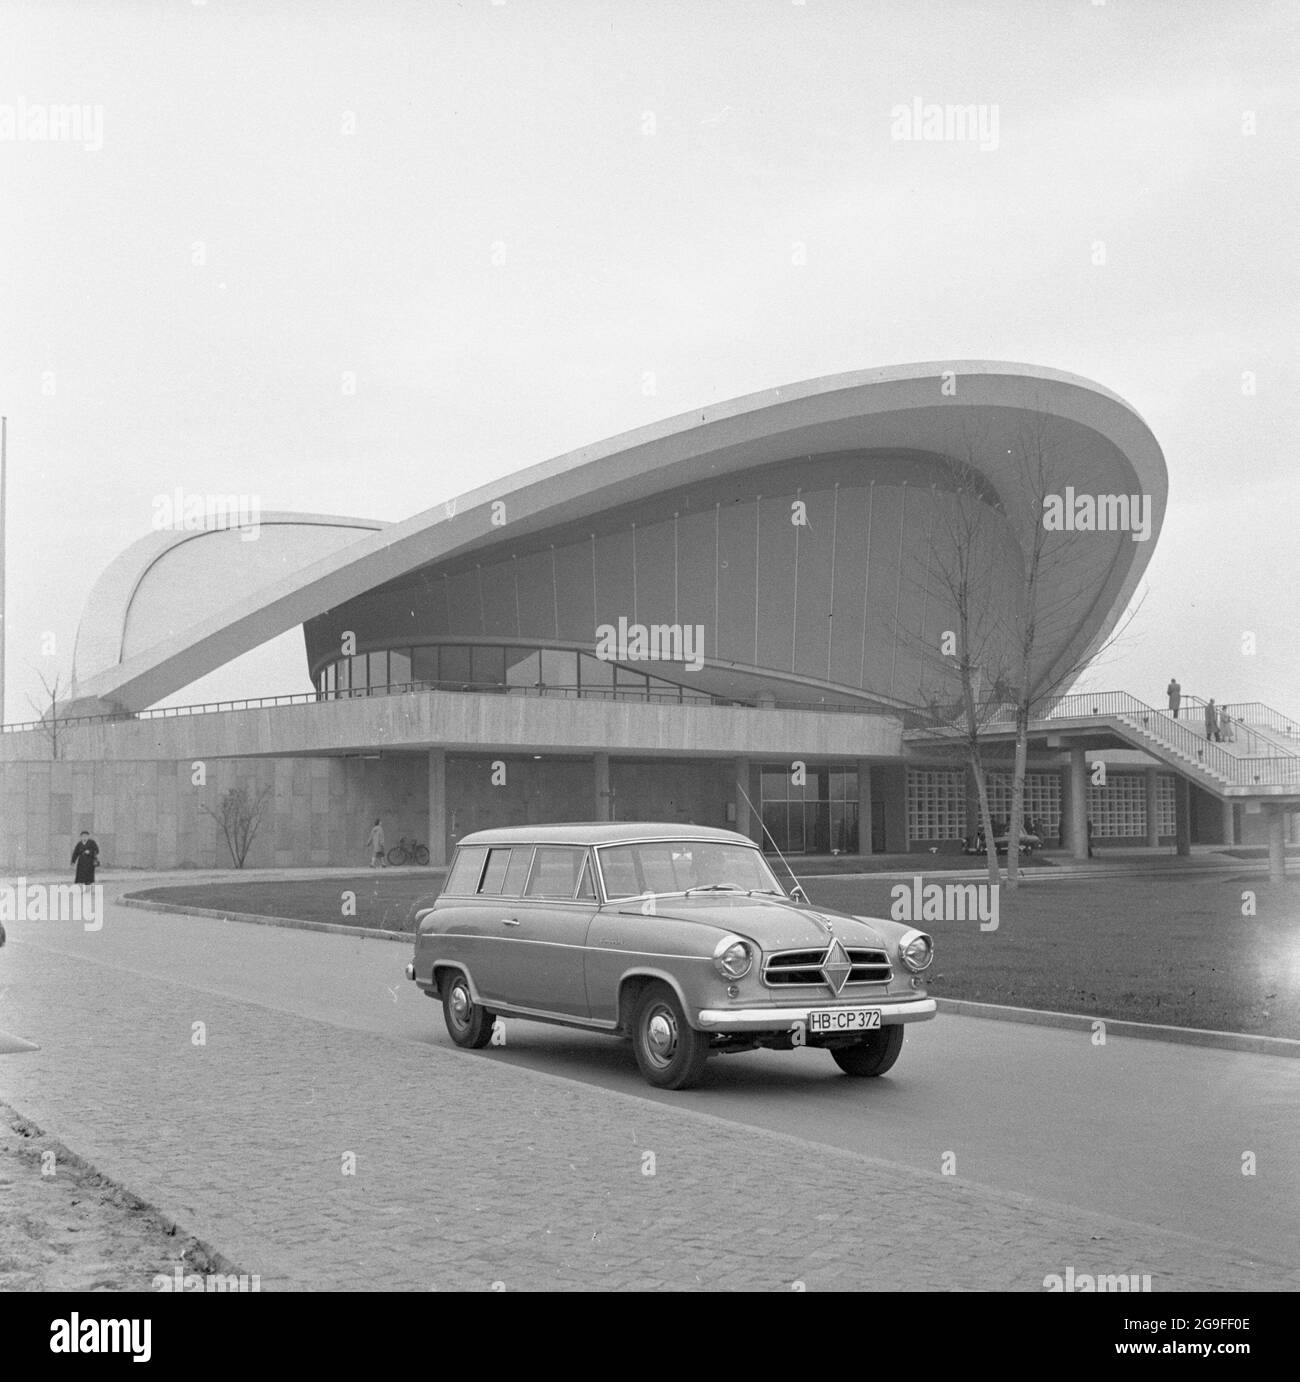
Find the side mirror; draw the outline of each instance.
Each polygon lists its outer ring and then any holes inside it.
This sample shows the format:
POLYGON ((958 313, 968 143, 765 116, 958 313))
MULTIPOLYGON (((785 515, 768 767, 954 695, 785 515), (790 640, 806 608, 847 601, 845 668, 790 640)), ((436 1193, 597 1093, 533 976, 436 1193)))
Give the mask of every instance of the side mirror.
POLYGON ((790 895, 794 901, 807 905, 809 902, 807 895, 801 885, 796 883, 790 895))

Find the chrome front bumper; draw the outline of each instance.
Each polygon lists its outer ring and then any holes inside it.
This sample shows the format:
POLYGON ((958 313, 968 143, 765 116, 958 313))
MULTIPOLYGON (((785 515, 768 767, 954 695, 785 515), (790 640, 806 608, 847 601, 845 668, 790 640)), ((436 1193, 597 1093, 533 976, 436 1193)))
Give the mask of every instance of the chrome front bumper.
MULTIPOLYGON (((743 1009, 706 1009, 699 1012, 697 1021, 700 1028, 709 1031, 754 1031, 787 1029, 807 1021, 809 1012, 815 1010, 836 1010, 850 1005, 842 1004, 819 1004, 815 1000, 798 1007, 747 1008, 743 1009)), ((893 1025, 930 1019, 937 1013, 936 999, 926 998, 896 1002, 884 1001, 874 1003, 868 1000, 850 1006, 877 1007, 881 1010, 881 1025, 893 1025)))

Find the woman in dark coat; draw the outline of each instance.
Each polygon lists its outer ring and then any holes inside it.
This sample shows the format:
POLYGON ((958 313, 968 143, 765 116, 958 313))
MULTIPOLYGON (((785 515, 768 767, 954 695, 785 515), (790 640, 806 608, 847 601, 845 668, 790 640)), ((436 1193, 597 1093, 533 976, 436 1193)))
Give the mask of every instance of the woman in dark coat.
POLYGON ((72 852, 71 861, 76 867, 75 882, 84 885, 93 884, 96 866, 98 861, 99 847, 88 831, 83 831, 72 852))

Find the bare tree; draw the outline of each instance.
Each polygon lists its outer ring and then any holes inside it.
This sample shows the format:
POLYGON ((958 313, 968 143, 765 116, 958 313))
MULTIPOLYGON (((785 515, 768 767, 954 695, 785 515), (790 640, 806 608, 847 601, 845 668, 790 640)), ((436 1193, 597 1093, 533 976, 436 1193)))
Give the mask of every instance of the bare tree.
POLYGON ((61 676, 57 673, 52 684, 40 670, 33 668, 41 682, 44 694, 41 704, 29 696, 27 701, 38 717, 37 726, 50 745, 52 759, 58 760, 60 756, 60 736, 64 721, 60 713, 60 700, 61 676))
POLYGON ((940 745, 948 745, 952 759, 968 771, 975 786, 990 884, 999 882, 999 867, 990 805, 984 732, 1005 699, 1007 660, 1001 612, 990 597, 998 584, 1000 532, 992 517, 998 500, 971 461, 974 449, 968 438, 965 459, 947 458, 931 491, 932 527, 923 550, 913 554, 908 571, 899 575, 920 590, 922 614, 920 628, 902 627, 895 634, 919 653, 920 693, 916 715, 940 745), (927 629, 927 609, 932 599, 941 606, 940 624, 952 624, 937 631, 927 629))
POLYGON ((271 788, 266 786, 256 797, 251 797, 247 788, 242 786, 228 790, 223 794, 216 812, 204 803, 200 809, 219 823, 235 867, 241 870, 262 823, 271 788))
POLYGON ((1011 891, 1018 886, 1030 722, 1068 688, 1094 659, 1117 642, 1141 606, 1134 607, 1111 637, 1091 655, 1080 639, 1115 561, 1114 543, 1131 535, 1062 529, 1043 522, 1046 508, 1069 465, 1044 410, 1029 407, 1013 437, 1001 491, 993 491, 979 460, 990 442, 967 430, 961 458, 947 458, 932 491, 932 530, 923 550, 913 554, 908 577, 921 593, 921 626, 899 628, 896 635, 919 650, 921 666, 917 716, 940 743, 949 739, 972 774, 978 795, 991 882, 999 878, 988 798, 988 726, 1010 718, 1014 726, 1006 880, 1011 891), (936 633, 926 609, 933 598, 953 625, 936 633), (1006 520, 1025 536, 1019 546, 1007 542, 1006 520))
POLYGON ((1133 540, 1130 531, 1049 523, 1048 515, 1063 510, 1062 481, 1072 476, 1071 459, 1044 409, 1028 410, 1012 441, 1014 485, 1027 537, 1017 589, 1006 598, 1004 632, 1014 664, 1010 686, 1015 728, 1007 870, 1007 885, 1013 892, 1019 884, 1019 833, 1023 818, 1030 724, 1037 713, 1040 718, 1094 660, 1119 640, 1141 607, 1139 600, 1099 649, 1080 644, 1081 632, 1113 569, 1119 543, 1133 540))

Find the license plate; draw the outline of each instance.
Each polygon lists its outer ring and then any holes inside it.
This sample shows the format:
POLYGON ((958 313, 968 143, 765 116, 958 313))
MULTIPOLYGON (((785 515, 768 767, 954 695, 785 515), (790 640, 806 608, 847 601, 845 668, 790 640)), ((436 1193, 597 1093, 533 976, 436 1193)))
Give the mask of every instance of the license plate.
POLYGON ((882 1009, 859 1007, 810 1011, 808 1018, 808 1034, 823 1034, 880 1029, 882 1022, 882 1009))

